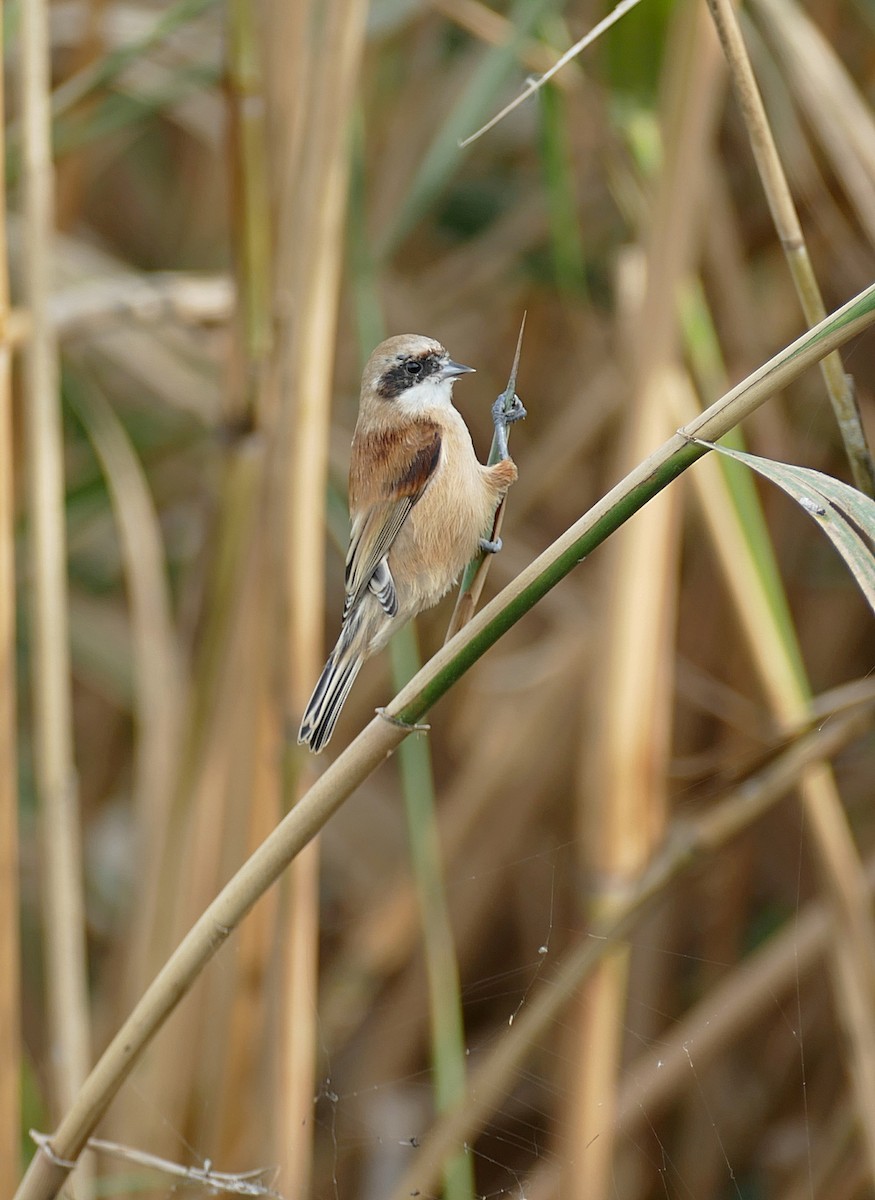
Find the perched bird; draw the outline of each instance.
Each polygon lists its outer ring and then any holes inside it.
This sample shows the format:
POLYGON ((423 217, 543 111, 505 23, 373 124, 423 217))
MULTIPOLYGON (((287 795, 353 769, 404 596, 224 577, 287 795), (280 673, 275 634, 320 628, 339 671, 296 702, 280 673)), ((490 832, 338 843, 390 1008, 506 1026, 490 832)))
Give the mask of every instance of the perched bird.
MULTIPOLYGON (((304 712, 297 741, 317 753, 328 743, 344 703, 364 661, 385 646, 394 632, 416 614, 440 601, 481 546, 493 551, 499 547, 484 540, 500 498, 517 477, 516 465, 507 457, 489 468, 478 461, 466 423, 452 405, 452 388, 457 377, 474 369, 452 361, 443 346, 431 338, 411 334, 389 338, 374 350, 363 372, 359 413, 352 444, 349 486, 351 529, 345 576, 346 595, 340 634, 304 712)), ((521 405, 507 417, 494 407, 496 426, 525 415, 521 405)))

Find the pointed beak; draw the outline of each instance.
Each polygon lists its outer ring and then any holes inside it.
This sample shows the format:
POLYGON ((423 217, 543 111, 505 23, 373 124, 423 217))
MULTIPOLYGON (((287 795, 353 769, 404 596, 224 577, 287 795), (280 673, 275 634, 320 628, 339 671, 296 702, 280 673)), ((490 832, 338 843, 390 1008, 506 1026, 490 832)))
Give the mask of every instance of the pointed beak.
POLYGON ((476 370, 471 367, 449 360, 440 367, 440 378, 443 380, 457 377, 466 373, 472 373, 476 370))

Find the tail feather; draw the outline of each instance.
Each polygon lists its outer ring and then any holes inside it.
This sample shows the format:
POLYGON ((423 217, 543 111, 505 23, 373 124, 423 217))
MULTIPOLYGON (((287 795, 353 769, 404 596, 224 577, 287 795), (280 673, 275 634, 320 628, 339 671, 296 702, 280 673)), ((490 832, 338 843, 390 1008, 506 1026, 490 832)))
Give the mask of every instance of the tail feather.
POLYGON ((343 656, 336 647, 329 658, 315 687, 303 716, 298 736, 298 743, 308 745, 312 752, 319 753, 331 738, 339 715, 362 665, 364 659, 359 654, 343 656))

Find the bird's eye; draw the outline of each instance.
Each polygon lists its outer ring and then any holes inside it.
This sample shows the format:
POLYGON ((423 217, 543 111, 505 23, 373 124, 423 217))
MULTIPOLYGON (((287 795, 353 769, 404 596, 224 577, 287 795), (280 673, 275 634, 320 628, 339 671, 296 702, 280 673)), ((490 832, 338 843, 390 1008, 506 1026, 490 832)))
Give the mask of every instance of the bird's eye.
POLYGON ((423 368, 421 361, 415 360, 408 360, 405 364, 405 369, 408 375, 415 377, 421 373, 423 368))

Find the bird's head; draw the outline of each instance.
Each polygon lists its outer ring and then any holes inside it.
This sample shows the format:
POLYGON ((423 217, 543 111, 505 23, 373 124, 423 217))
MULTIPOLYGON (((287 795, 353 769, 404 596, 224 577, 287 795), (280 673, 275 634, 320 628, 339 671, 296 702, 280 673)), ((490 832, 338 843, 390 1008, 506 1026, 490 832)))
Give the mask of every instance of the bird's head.
POLYGON ((453 361, 444 347, 434 339, 416 334, 404 334, 387 339, 372 352, 364 371, 362 385, 362 405, 367 404, 375 409, 374 415, 390 419, 390 410, 396 417, 403 415, 414 417, 452 403, 452 386, 458 376, 475 370, 453 361))

